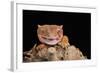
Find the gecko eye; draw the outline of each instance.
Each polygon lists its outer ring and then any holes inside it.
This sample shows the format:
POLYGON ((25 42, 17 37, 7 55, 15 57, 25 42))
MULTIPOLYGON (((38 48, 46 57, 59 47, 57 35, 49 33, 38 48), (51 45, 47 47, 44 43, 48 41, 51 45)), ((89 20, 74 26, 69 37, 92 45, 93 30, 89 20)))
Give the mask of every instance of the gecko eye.
POLYGON ((41 34, 44 34, 45 33, 43 29, 41 32, 41 34))
POLYGON ((45 34, 45 30, 43 29, 41 29, 40 32, 40 34, 45 34))
POLYGON ((63 33, 63 30, 58 30, 58 33, 63 33))

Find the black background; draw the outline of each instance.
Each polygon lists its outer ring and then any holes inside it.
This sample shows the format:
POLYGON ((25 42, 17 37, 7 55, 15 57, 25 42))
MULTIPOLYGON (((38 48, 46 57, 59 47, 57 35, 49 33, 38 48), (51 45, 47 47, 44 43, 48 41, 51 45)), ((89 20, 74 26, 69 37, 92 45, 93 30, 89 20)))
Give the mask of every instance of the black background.
POLYGON ((81 13, 77 12, 79 13, 71 12, 57 12, 45 11, 41 11, 27 10, 23 10, 23 51, 26 51, 31 49, 35 43, 40 43, 37 36, 37 25, 39 24, 41 25, 46 24, 50 24, 50 25, 52 24, 63 25, 64 35, 67 35, 69 37, 69 41, 71 45, 74 45, 80 49, 83 53, 85 55, 89 58, 87 59, 91 59, 91 14, 89 13, 81 13))

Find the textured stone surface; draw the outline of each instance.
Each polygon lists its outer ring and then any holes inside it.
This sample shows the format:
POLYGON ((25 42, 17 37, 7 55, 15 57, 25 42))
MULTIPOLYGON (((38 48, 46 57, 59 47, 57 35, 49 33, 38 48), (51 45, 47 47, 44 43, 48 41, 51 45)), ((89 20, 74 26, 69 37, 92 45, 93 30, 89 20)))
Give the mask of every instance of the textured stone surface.
POLYGON ((49 46, 44 44, 40 44, 36 46, 36 43, 30 51, 23 52, 25 53, 23 53, 24 57, 23 55, 23 61, 26 62, 32 62, 47 61, 53 61, 68 60, 82 60, 86 59, 86 58, 79 49, 80 48, 76 48, 74 45, 70 45, 63 47, 58 44, 53 46, 49 46))

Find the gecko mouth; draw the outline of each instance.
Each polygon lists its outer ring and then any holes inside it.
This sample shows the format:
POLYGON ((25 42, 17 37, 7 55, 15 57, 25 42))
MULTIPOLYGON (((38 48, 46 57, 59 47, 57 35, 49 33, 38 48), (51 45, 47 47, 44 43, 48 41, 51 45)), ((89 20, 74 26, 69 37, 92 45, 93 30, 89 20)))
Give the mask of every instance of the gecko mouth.
POLYGON ((61 39, 61 38, 57 36, 55 37, 46 37, 42 36, 40 37, 39 38, 40 42, 50 45, 54 45, 58 43, 61 39))
POLYGON ((60 40, 57 38, 51 38, 41 37, 45 40, 49 41, 60 40))

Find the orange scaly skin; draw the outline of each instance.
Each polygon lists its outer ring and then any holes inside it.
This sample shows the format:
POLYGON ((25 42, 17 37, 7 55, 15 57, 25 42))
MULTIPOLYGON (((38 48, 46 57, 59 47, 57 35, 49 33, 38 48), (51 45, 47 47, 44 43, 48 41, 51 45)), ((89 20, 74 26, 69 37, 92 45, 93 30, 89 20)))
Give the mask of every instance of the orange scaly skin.
POLYGON ((64 48, 70 45, 69 42, 69 41, 68 37, 64 35, 62 39, 58 44, 59 45, 63 48, 64 48))
POLYGON ((62 25, 58 26, 60 25, 40 25, 42 26, 38 25, 37 34, 40 42, 48 45, 55 45, 59 42, 60 42, 63 36, 63 31, 62 27, 64 27, 62 25))

